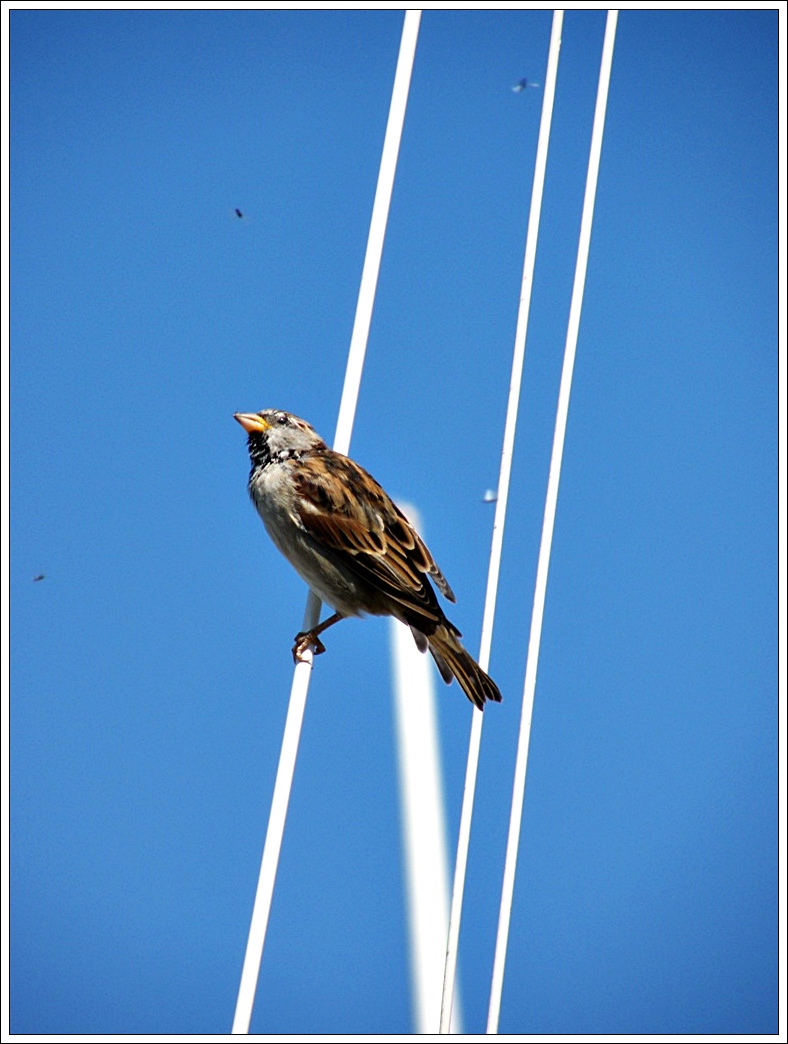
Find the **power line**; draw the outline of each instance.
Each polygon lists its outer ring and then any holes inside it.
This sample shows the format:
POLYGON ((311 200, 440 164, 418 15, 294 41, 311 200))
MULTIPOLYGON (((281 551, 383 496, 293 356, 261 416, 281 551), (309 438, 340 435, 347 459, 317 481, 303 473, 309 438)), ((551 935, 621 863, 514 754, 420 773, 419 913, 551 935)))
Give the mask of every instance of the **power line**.
POLYGON ((546 590, 570 395, 587 266, 617 19, 617 10, 608 10, 591 142, 574 283, 570 309, 561 380, 537 571, 514 780, 512 802, 487 1025, 487 1033, 497 1034, 506 956, 525 784, 527 762, 546 590))
MULTIPOLYGON (((336 451, 348 453, 368 336, 413 65, 421 11, 405 11, 399 53, 357 305, 334 443, 336 451)), ((232 1029, 233 1034, 248 1034, 256 992, 291 787, 314 654, 309 649, 295 667, 267 830, 232 1029)), ((305 609, 302 631, 311 631, 318 624, 321 602, 310 590, 305 609)))
MULTIPOLYGON (((563 11, 555 10, 553 17, 530 209, 504 435, 482 628, 479 663, 486 671, 489 663, 515 434, 540 217, 561 39, 563 11)), ((445 964, 440 1032, 448 1033, 450 1029, 462 905, 483 718, 482 712, 474 708, 472 720, 459 832, 445 964)))

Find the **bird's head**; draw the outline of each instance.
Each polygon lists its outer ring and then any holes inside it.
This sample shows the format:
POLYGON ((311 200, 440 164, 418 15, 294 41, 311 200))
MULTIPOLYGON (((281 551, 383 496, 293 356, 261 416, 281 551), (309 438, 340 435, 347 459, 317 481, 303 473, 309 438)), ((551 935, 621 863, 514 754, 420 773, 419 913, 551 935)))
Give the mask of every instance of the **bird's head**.
POLYGON ((295 457, 312 450, 326 448, 325 443, 308 422, 285 411, 270 409, 265 409, 255 413, 237 413, 233 416, 248 434, 248 446, 253 465, 265 465, 272 460, 279 461, 295 457))

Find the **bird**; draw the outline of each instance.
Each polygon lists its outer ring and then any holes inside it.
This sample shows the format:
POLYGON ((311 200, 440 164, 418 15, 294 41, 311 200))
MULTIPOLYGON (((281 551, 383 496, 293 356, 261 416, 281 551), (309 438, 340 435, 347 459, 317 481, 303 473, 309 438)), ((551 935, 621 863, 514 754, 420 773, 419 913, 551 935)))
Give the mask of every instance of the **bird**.
POLYGON ((528 88, 537 88, 541 85, 523 78, 516 84, 511 87, 511 90, 516 93, 522 92, 528 88))
POLYGON ((243 214, 241 210, 239 208, 235 208, 235 213, 238 218, 241 219, 243 218, 243 214))
POLYGON ((311 646, 315 655, 326 651, 319 635, 344 618, 367 615, 392 616, 408 626, 421 653, 429 650, 445 683, 455 678, 473 705, 482 711, 486 701, 502 702, 499 688, 460 643, 461 632, 448 620, 439 604, 431 580, 445 598, 454 603, 455 595, 416 529, 375 479, 352 459, 330 448, 307 421, 278 409, 263 409, 256 413, 234 413, 234 419, 246 430, 251 467, 247 492, 275 545, 320 599, 335 612, 312 630, 298 633, 291 653, 297 663, 311 646))
POLYGON ((42 574, 38 574, 33 577, 33 582, 39 582, 44 580, 46 575, 42 574))

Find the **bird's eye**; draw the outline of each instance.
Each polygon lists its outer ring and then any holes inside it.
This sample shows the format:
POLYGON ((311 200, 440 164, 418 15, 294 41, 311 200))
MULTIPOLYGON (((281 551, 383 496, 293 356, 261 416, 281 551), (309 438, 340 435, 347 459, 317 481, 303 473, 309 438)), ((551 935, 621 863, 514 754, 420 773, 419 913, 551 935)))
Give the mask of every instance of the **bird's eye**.
POLYGON ((284 413, 280 413, 277 417, 277 422, 281 425, 286 425, 288 422, 288 416, 284 413))

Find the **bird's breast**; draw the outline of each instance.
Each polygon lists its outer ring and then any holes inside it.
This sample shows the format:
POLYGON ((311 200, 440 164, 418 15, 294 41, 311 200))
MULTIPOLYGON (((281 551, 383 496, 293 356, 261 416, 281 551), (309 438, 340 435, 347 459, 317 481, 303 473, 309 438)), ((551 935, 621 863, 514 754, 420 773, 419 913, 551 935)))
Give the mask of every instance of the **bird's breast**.
POLYGON ((279 550, 322 601, 344 615, 352 616, 367 613, 378 614, 387 611, 381 604, 380 595, 347 566, 341 555, 309 534, 299 521, 297 495, 285 470, 287 465, 272 464, 252 475, 249 485, 250 495, 271 539, 279 550))

